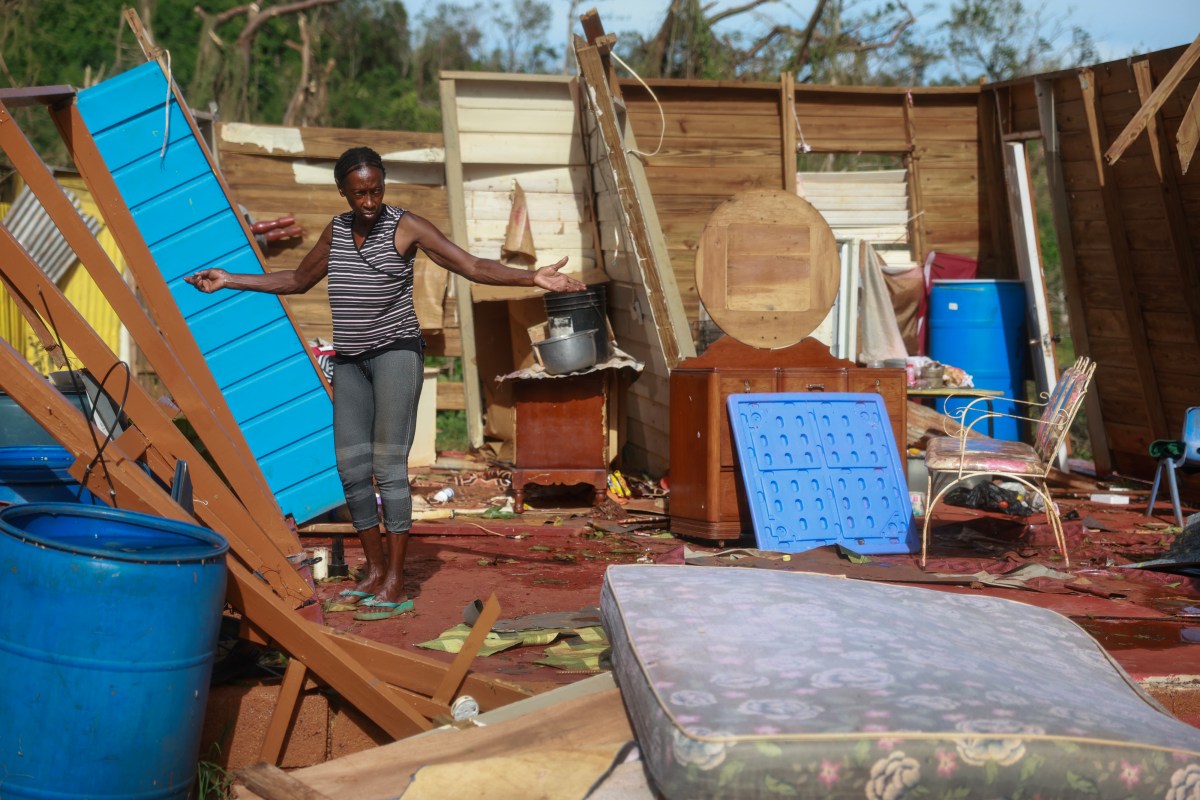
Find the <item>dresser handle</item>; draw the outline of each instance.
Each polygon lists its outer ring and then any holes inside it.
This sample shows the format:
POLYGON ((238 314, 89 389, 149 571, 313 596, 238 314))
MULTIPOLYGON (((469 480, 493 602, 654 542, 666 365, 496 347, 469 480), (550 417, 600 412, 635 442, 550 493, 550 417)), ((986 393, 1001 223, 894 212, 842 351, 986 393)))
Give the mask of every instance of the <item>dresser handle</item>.
POLYGON ((825 387, 823 383, 815 383, 807 385, 807 391, 824 391, 825 387))
POLYGON ((748 380, 744 380, 743 382, 744 386, 744 392, 746 393, 750 393, 751 389, 750 390, 750 385, 748 380))

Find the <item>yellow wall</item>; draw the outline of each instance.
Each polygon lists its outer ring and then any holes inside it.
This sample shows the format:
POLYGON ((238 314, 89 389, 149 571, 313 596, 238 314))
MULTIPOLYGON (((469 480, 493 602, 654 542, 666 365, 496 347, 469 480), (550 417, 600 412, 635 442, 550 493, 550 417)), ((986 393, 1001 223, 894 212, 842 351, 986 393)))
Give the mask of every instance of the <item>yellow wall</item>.
MULTIPOLYGON (((114 353, 120 354, 120 320, 83 266, 77 261, 58 283, 60 288, 72 304, 114 353)), ((5 289, 0 286, 0 337, 10 344, 44 375, 55 368, 37 337, 5 289)), ((83 211, 103 221, 101 214, 85 184, 81 178, 60 176, 59 183, 73 192, 79 200, 83 211)), ((108 227, 102 226, 97 236, 98 242, 121 272, 125 273, 125 262, 108 227)), ((11 204, 0 202, 0 219, 7 215, 11 204)), ((81 365, 68 348, 68 356, 75 367, 81 365)))

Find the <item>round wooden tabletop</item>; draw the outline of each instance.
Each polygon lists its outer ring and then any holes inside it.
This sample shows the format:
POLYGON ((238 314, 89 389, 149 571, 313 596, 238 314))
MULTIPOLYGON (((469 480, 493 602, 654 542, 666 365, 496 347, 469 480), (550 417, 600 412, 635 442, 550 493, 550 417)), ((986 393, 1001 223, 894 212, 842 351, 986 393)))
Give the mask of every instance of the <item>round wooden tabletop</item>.
POLYGON ((710 317, 728 335, 748 345, 773 349, 789 346, 805 338, 820 325, 834 304, 840 284, 840 265, 837 244, 830 226, 816 209, 804 199, 782 190, 755 190, 737 194, 714 210, 703 231, 696 255, 696 281, 699 294, 710 317))

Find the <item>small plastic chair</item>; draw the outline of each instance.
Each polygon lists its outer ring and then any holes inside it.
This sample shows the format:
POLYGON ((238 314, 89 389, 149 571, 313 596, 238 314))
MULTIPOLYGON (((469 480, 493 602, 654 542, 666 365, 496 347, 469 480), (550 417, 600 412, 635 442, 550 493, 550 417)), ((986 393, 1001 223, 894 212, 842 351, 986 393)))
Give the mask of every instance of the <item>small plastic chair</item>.
POLYGON ((1152 517, 1162 474, 1166 472, 1171 499, 1177 525, 1183 528, 1184 522, 1179 497, 1176 475, 1176 470, 1182 469, 1186 472, 1200 470, 1200 405, 1186 409, 1183 434, 1180 440, 1155 440, 1149 447, 1150 455, 1158 460, 1152 491, 1145 515, 1152 517))

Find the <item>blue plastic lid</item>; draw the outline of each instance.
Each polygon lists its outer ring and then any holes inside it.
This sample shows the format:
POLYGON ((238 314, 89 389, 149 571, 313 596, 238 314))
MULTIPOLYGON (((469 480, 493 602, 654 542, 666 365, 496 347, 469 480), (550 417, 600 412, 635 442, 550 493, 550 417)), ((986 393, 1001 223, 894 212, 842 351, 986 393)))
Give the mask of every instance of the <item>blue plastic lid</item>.
POLYGON ((70 503, 30 503, 10 506, 0 510, 0 532, 29 543, 80 555, 139 563, 203 562, 222 558, 228 550, 228 543, 220 534, 194 524, 126 510, 70 503))

